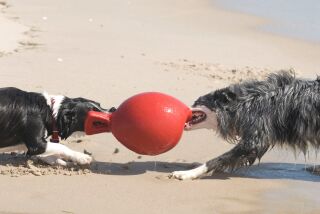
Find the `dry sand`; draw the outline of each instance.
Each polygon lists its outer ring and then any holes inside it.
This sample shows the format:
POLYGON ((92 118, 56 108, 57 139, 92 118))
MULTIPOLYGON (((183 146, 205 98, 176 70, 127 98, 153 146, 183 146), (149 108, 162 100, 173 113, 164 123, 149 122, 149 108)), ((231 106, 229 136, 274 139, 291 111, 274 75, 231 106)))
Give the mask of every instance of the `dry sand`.
MULTIPOLYGON (((0 19, 1 26, 0 29, 0 57, 11 53, 15 51, 17 51, 18 46, 17 48, 18 43, 23 41, 26 37, 26 32, 28 31, 28 27, 27 27, 16 22, 15 19, 17 17, 6 18, 1 16, 0 19)), ((0 11, 5 13, 5 9, 9 7, 5 1, 0 1, 0 11)))
MULTIPOLYGON (((198 96, 220 87, 249 78, 261 78, 271 71, 283 69, 294 69, 299 76, 315 78, 319 65, 320 45, 281 37, 256 30, 265 20, 250 16, 228 12, 216 7, 208 1, 190 0, 132 1, 100 0, 89 2, 71 0, 67 1, 13 0, 4 3, 0 0, 2 11, 0 18, 0 52, 7 54, 0 58, 1 87, 14 86, 27 90, 41 92, 45 90, 53 94, 64 94, 71 97, 87 97, 101 102, 104 107, 116 106, 133 94, 145 91, 159 91, 170 94, 190 105, 198 96)), ((319 177, 313 176, 304 170, 305 166, 320 163, 311 152, 307 161, 300 155, 295 158, 291 151, 275 149, 264 157, 260 165, 231 174, 220 174, 193 181, 176 181, 167 178, 168 173, 177 170, 187 169, 225 152, 233 146, 220 139, 209 131, 201 130, 185 133, 178 146, 163 155, 151 157, 137 155, 122 146, 109 133, 78 139, 70 139, 63 143, 78 151, 88 150, 97 161, 87 169, 75 167, 66 169, 46 166, 25 158, 20 154, 2 153, 0 160, 0 213, 278 213, 320 213, 319 177)))

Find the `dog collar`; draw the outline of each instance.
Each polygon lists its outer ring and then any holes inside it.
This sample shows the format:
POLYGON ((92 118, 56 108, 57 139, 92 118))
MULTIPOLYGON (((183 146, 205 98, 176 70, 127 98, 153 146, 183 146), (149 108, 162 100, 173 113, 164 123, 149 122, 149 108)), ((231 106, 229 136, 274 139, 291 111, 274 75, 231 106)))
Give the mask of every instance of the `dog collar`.
POLYGON ((53 98, 49 99, 51 100, 51 104, 52 116, 52 135, 50 141, 50 142, 59 143, 59 134, 56 124, 56 120, 53 114, 53 108, 55 101, 55 99, 53 98))

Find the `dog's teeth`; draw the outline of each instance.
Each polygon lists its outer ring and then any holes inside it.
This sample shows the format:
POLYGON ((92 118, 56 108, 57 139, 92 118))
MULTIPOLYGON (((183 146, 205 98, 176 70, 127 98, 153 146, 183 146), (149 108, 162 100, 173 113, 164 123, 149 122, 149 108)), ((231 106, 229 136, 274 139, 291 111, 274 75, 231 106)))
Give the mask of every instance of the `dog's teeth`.
POLYGON ((199 123, 204 120, 205 117, 206 119, 206 114, 204 112, 198 111, 194 111, 192 114, 192 119, 190 120, 190 124, 194 124, 199 123))

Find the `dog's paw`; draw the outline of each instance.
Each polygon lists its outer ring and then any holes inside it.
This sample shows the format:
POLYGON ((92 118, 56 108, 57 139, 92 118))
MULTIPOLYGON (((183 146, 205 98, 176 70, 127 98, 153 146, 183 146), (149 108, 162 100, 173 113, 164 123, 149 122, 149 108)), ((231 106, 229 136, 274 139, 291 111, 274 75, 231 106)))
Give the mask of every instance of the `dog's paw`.
POLYGON ((191 172, 193 170, 190 170, 186 171, 175 171, 170 174, 169 177, 170 178, 181 180, 186 180, 195 179, 198 177, 195 174, 191 172))
POLYGON ((89 155, 78 152, 74 152, 72 159, 72 161, 80 165, 88 165, 92 162, 93 158, 89 155))
POLYGON ((181 171, 175 171, 168 177, 181 180, 196 179, 204 175, 208 172, 208 168, 207 168, 206 164, 203 164, 198 167, 191 170, 181 171))
POLYGON ((70 163, 60 158, 59 157, 59 156, 52 155, 50 156, 44 156, 38 155, 40 156, 32 156, 32 159, 35 160, 39 160, 43 162, 52 166, 62 166, 66 167, 70 165, 70 163))

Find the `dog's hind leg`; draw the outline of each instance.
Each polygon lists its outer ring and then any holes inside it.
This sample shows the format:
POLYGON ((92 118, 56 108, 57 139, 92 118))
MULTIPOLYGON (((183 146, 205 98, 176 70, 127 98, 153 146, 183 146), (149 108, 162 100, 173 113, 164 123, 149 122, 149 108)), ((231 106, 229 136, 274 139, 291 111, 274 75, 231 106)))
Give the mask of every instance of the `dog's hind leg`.
POLYGON ((46 150, 47 142, 45 138, 45 134, 46 130, 45 125, 44 125, 40 116, 35 114, 36 115, 28 115, 26 123, 26 127, 25 129, 22 137, 25 144, 27 148, 27 155, 34 156, 32 155, 37 155, 45 152, 46 150))
POLYGON ((257 158, 261 158, 269 148, 269 144, 256 143, 248 141, 242 141, 229 151, 218 157, 213 159, 198 167, 194 169, 185 171, 176 171, 171 174, 170 177, 175 178, 180 180, 191 179, 195 179, 204 175, 210 172, 222 172, 226 170, 233 170, 243 166, 249 166, 253 164, 257 158))

